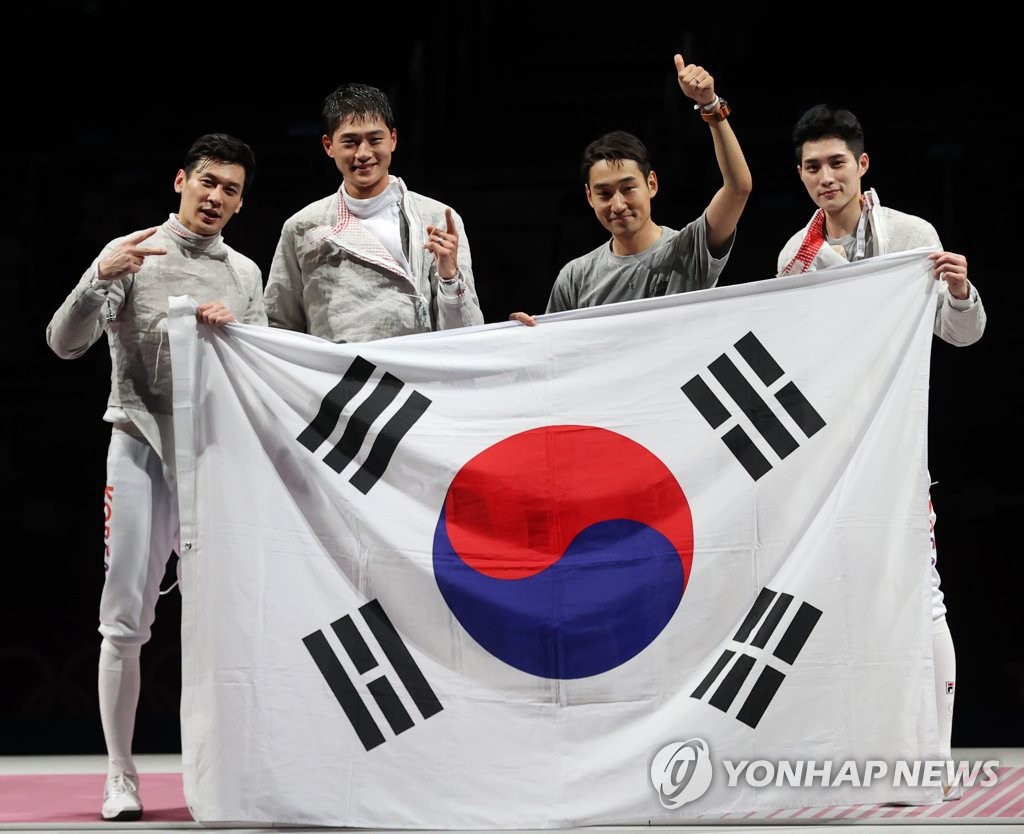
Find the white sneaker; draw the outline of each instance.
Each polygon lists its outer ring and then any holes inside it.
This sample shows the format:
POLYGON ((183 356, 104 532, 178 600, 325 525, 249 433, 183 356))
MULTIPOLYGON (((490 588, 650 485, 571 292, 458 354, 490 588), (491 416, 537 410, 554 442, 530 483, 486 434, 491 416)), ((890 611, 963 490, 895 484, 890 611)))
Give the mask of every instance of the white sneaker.
POLYGON ((138 777, 136 773, 117 772, 108 776, 105 786, 101 815, 104 820, 113 821, 137 821, 141 819, 143 809, 138 792, 138 777))

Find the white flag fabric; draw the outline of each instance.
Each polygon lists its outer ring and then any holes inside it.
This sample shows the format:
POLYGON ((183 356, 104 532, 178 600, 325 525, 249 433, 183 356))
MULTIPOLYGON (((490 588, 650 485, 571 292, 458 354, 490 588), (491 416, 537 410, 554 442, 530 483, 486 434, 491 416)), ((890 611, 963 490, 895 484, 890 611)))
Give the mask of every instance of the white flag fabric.
POLYGON ((169 318, 182 541, 182 741, 185 796, 198 822, 432 829, 500 829, 692 822, 720 813, 938 798, 938 788, 894 785, 896 763, 938 760, 930 628, 927 442, 929 367, 936 287, 927 253, 917 250, 814 273, 542 317, 533 329, 512 322, 356 344, 335 344, 302 334, 241 324, 217 328, 196 324, 192 299, 174 297, 169 318))

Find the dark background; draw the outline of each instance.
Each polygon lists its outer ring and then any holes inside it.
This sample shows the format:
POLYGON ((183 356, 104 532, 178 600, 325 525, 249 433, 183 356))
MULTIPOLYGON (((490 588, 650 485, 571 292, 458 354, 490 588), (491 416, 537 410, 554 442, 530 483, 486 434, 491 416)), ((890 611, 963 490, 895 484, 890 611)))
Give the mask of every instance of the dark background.
MULTIPOLYGON (((899 24, 847 4, 811 8, 757 3, 705 12, 645 5, 446 3, 407 11, 386 4, 273 4, 259 12, 240 4, 148 4, 96 1, 7 7, 1 68, 4 162, 0 246, 8 305, 2 354, 6 430, 0 453, 7 568, 0 583, 0 754, 101 753, 103 745, 96 703, 97 611, 102 578, 102 495, 109 428, 101 419, 110 381, 105 339, 74 363, 61 361, 44 344, 46 323, 107 240, 163 221, 179 204, 171 184, 188 144, 201 133, 221 130, 242 136, 256 152, 258 169, 243 210, 226 228, 225 239, 268 271, 281 224, 292 212, 338 188, 338 173, 319 145, 321 99, 342 81, 371 82, 392 94, 400 137, 391 168, 412 188, 452 204, 464 217, 486 321, 503 321, 512 310, 542 311, 558 267, 606 239, 585 199, 577 164, 583 145, 608 128, 630 129, 648 141, 662 188, 653 205, 655 221, 678 229, 701 212, 720 183, 708 131, 677 87, 671 55, 678 51, 714 74, 753 173, 754 187, 722 285, 771 278, 781 244, 809 220, 813 207, 797 176, 788 134, 803 109, 824 99, 851 107, 864 122, 871 167, 864 184, 877 188, 883 203, 930 219, 949 250, 965 253, 990 317, 984 339, 965 351, 935 340, 932 358, 930 461, 942 577, 958 659, 955 746, 1024 746, 1024 665, 1018 595, 1024 570, 1010 521, 1024 510, 1017 474, 1022 444, 1017 409, 1022 336, 1010 317, 1021 296, 1010 220, 1021 199, 1018 45, 1005 21, 983 4, 962 5, 950 22, 899 24)), ((153 639, 144 650, 136 753, 179 751, 180 597, 176 589, 161 599, 153 639)))

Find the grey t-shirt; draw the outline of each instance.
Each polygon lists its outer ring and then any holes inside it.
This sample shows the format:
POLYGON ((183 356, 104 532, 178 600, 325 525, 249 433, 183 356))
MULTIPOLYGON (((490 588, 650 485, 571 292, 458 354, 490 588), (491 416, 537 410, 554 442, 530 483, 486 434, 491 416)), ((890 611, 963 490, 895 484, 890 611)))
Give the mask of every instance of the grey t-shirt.
POLYGON ((639 254, 622 256, 613 254, 610 241, 564 265, 555 280, 545 312, 549 313, 679 293, 715 286, 731 252, 735 237, 735 232, 722 256, 713 258, 707 248, 704 214, 679 231, 662 226, 662 235, 652 246, 639 254))

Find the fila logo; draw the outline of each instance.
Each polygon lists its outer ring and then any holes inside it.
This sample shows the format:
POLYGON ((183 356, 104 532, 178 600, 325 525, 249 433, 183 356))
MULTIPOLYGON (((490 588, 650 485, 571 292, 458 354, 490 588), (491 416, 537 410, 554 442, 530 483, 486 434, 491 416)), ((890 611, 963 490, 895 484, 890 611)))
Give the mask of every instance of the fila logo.
POLYGON ((793 664, 823 612, 805 601, 791 614, 781 634, 769 650, 768 645, 785 619, 794 598, 789 594, 776 592, 764 587, 732 640, 739 645, 733 649, 726 649, 691 696, 700 700, 711 690, 707 703, 755 729, 786 675, 768 661, 778 660, 789 666, 793 664), (759 670, 751 686, 745 686, 756 666, 759 670), (740 706, 734 711, 732 707, 742 689, 740 706))
POLYGON ((390 665, 401 687, 424 720, 443 710, 442 706, 411 654, 377 600, 373 600, 360 607, 358 612, 367 635, 352 616, 346 615, 331 623, 331 628, 357 675, 351 676, 322 629, 304 637, 303 642, 367 751, 384 743, 386 739, 382 727, 368 704, 374 704, 393 734, 397 735, 411 728, 417 722, 379 661, 366 637, 371 637, 383 657, 390 665))
POLYGON ((780 461, 799 447, 800 442, 786 426, 774 409, 779 405, 805 437, 809 438, 825 426, 825 422, 792 381, 785 380, 783 370, 751 331, 733 345, 739 357, 757 377, 762 387, 760 392, 728 354, 724 353, 711 363, 707 370, 720 388, 731 401, 733 407, 727 406, 700 374, 696 375, 680 388, 713 429, 723 428, 720 436, 727 447, 755 481, 767 473, 773 465, 766 454, 768 450, 780 461), (741 420, 741 416, 758 433, 768 448, 758 447, 741 420))
MULTIPOLYGON (((403 389, 404 383, 392 374, 384 372, 370 393, 347 418, 340 438, 323 459, 338 474, 353 460, 361 449, 372 426, 403 389)), ((380 429, 359 469, 351 476, 350 483, 366 495, 382 476, 400 441, 426 410, 431 401, 418 392, 412 391, 380 429)), ((377 367, 358 355, 352 362, 344 376, 323 399, 316 417, 300 434, 296 440, 314 454, 334 431, 342 417, 343 410, 365 385, 377 367)))

